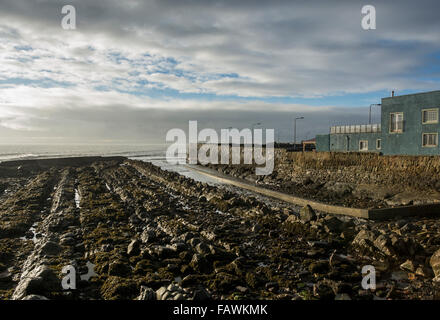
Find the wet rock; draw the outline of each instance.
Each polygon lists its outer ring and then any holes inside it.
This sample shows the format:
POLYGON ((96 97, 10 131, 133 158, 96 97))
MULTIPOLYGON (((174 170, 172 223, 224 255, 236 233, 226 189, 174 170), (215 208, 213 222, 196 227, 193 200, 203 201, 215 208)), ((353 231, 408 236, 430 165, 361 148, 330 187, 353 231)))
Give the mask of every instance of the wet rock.
POLYGON ((46 297, 41 295, 36 295, 32 294, 34 295, 29 295, 24 297, 24 298, 21 299, 23 300, 50 300, 46 297))
POLYGON ((362 251, 374 251, 375 246, 374 243, 378 234, 377 233, 377 232, 366 230, 361 230, 352 241, 352 245, 362 251))
POLYGON ((342 231, 344 223, 339 219, 337 217, 333 217, 329 216, 324 219, 322 223, 323 223, 324 229, 326 232, 339 233, 342 231))
POLYGON ((155 246, 153 250, 154 254, 160 259, 164 259, 173 258, 176 254, 176 252, 172 246, 155 246))
POLYGON ((6 271, 0 272, 0 283, 3 282, 8 282, 12 281, 12 275, 8 270, 4 270, 6 271))
POLYGON ((193 297, 192 297, 194 301, 206 301, 211 299, 211 295, 210 294, 207 290, 203 288, 198 288, 200 289, 196 289, 193 294, 193 297))
POLYGON ((432 255, 429 262, 432 269, 436 278, 439 279, 440 279, 440 249, 439 249, 432 255))
POLYGON ((217 273, 215 279, 210 281, 210 289, 218 291, 229 292, 234 290, 236 286, 241 285, 241 282, 239 277, 223 272, 217 273))
POLYGON ((346 183, 334 182, 331 181, 327 183, 324 186, 327 190, 331 192, 336 196, 340 197, 344 196, 348 194, 351 194, 353 189, 352 185, 346 183))
POLYGON ((31 294, 42 295, 44 296, 53 292, 61 289, 61 281, 55 274, 53 270, 46 266, 41 265, 29 271, 25 271, 22 275, 21 279, 14 292, 12 299, 19 300, 31 294))
POLYGON ((130 300, 135 298, 138 293, 139 295, 139 290, 137 284, 133 281, 129 279, 113 276, 109 276, 101 287, 101 294, 104 299, 109 300, 130 300))
POLYGON ((59 254, 62 250, 61 246, 60 245, 56 243, 51 241, 48 241, 42 245, 39 251, 40 251, 41 255, 54 256, 59 254))
POLYGON ((203 255, 198 254, 194 254, 190 263, 189 264, 189 265, 194 271, 202 273, 209 273, 212 269, 207 260, 203 255))
POLYGON ((415 271, 415 267, 413 261, 409 260, 406 260, 405 262, 400 265, 400 267, 401 269, 406 271, 413 272, 415 271))
POLYGON ((316 284, 314 284, 313 289, 313 295, 318 297, 319 299, 324 300, 333 300, 335 297, 334 291, 333 290, 330 285, 329 285, 325 282, 319 282, 316 284))
POLYGON ((239 286, 236 287, 236 288, 239 292, 243 293, 247 293, 249 290, 247 287, 239 286))
POLYGON ((276 282, 269 282, 265 284, 265 289, 271 292, 274 292, 278 290, 279 288, 279 284, 276 282))
POLYGON ((139 240, 135 239, 136 240, 132 240, 130 244, 128 246, 127 250, 127 254, 130 256, 135 256, 139 255, 140 251, 140 246, 141 242, 139 240))
POLYGON ((200 255, 204 255, 211 254, 211 247, 205 243, 203 242, 200 243, 196 245, 196 250, 200 255))
POLYGON ((391 257, 391 256, 395 256, 394 247, 393 249, 392 243, 389 237, 385 235, 379 235, 374 242, 375 247, 381 251, 384 254, 391 257))
POLYGON ((129 265, 125 262, 121 261, 117 260, 119 261, 115 261, 109 264, 108 273, 111 276, 119 276, 123 277, 128 275, 131 271, 131 269, 129 265))
POLYGON ((75 241, 76 240, 72 237, 64 237, 60 239, 60 244, 66 246, 72 246, 76 244, 75 241))
POLYGON ((191 238, 189 241, 188 239, 188 244, 192 247, 194 247, 203 240, 201 240, 201 239, 197 237, 195 237, 191 238))
POLYGON ((298 217, 296 215, 292 214, 290 214, 286 219, 284 222, 285 223, 292 223, 290 224, 298 222, 298 217))
POLYGON ((255 233, 260 231, 262 229, 260 225, 257 223, 255 224, 254 225, 251 230, 255 233))
POLYGON ((414 194, 410 192, 401 192, 403 193, 399 193, 390 198, 385 200, 386 203, 391 206, 405 206, 413 204, 414 198, 414 194))
POLYGON ((316 220, 316 215, 313 209, 310 205, 307 205, 300 209, 300 220, 305 223, 308 222, 316 220))
POLYGON ((159 300, 183 300, 188 298, 186 293, 183 288, 176 284, 170 284, 170 285, 166 287, 164 286, 160 288, 156 291, 156 299, 159 300))
POLYGON ((434 275, 432 269, 428 267, 422 266, 421 266, 416 269, 415 274, 422 277, 428 277, 432 278, 434 275))
POLYGON ((156 239, 156 235, 154 231, 150 230, 144 230, 141 235, 141 241, 144 243, 148 243, 155 240, 156 239))
POLYGON ((155 300, 156 298, 156 294, 154 290, 148 287, 142 286, 141 285, 140 293, 136 300, 155 300))
POLYGON ((306 176, 305 178, 304 176, 301 182, 301 184, 305 185, 309 185, 313 183, 313 181, 310 176, 306 176))
POLYGON ((177 243, 173 243, 172 248, 175 252, 179 253, 183 252, 188 249, 188 246, 183 242, 175 242, 177 243))
POLYGON ((333 252, 330 257, 329 260, 329 265, 333 268, 339 266, 343 264, 349 265, 353 262, 346 256, 345 256, 338 254, 335 252, 333 252))
POLYGON ((328 261, 321 260, 321 261, 312 262, 309 266, 309 270, 311 273, 324 274, 328 272, 329 270, 329 265, 328 261))
POLYGON ((142 222, 137 215, 133 215, 129 217, 129 221, 132 225, 136 226, 140 224, 142 222))
POLYGON ((206 281, 206 276, 202 275, 192 274, 185 276, 180 283, 181 286, 186 288, 200 285, 205 279, 206 281))
POLYGON ((209 198, 209 203, 210 203, 216 206, 219 210, 223 212, 227 212, 230 207, 230 203, 229 202, 222 199, 218 197, 214 197, 210 199, 209 198))

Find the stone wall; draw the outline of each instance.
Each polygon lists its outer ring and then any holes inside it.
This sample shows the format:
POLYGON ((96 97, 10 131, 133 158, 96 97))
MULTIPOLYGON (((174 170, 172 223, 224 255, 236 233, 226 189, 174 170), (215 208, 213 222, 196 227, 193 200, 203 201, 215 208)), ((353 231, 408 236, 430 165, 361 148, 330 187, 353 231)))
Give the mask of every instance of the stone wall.
POLYGON ((304 172, 306 174, 319 173, 323 175, 329 175, 331 179, 339 182, 354 183, 412 186, 421 189, 428 189, 435 188, 440 186, 440 157, 434 156, 382 156, 377 154, 367 153, 352 153, 310 152, 289 152, 279 148, 276 152, 275 174, 279 176, 288 176, 292 173, 304 172))

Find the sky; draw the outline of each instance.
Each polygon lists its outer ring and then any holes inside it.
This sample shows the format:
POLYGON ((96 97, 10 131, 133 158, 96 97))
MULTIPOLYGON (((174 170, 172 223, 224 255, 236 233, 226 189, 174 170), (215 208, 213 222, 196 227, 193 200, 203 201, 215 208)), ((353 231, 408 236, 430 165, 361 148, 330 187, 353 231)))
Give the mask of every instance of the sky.
MULTIPOLYGON (((293 118, 305 117, 297 122, 297 140, 312 138, 317 134, 328 133, 331 125, 368 123, 369 104, 378 104, 394 90, 398 95, 439 89, 440 75, 440 4, 434 0, 375 1, 371 0, 307 1, 254 1, 160 0, 155 1, 121 0, 0 0, 0 143, 164 143, 167 130, 174 128, 188 129, 188 120, 197 120, 200 128, 250 128, 257 123, 257 127, 274 129, 278 141, 293 141, 293 118), (361 26, 363 5, 375 5, 377 16, 377 30, 364 30, 361 26), (61 27, 63 5, 73 5, 76 10, 76 30, 66 30, 61 27)), ((379 122, 380 108, 373 107, 373 122, 379 122)))

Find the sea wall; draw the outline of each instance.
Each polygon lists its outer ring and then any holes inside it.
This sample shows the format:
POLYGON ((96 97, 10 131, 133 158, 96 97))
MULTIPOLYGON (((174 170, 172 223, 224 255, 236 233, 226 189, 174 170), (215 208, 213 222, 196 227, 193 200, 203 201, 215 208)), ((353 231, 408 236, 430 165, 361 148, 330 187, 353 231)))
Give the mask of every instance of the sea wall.
POLYGON ((416 187, 420 189, 428 189, 440 187, 440 181, 439 177, 440 167, 440 157, 434 156, 382 156, 377 154, 365 153, 300 152, 288 152, 283 149, 277 149, 275 153, 275 174, 280 177, 288 177, 294 173, 302 172, 306 174, 320 173, 335 181, 349 183, 359 183, 392 185, 396 184, 416 187))

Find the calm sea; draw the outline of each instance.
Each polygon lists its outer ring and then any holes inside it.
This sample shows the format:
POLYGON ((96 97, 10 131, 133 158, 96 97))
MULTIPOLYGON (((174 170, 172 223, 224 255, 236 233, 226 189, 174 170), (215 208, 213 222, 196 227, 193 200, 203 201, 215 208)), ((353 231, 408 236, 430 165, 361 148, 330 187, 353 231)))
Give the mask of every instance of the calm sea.
POLYGON ((143 145, 139 144, 127 145, 112 145, 108 144, 92 145, 91 144, 83 145, 66 144, 62 145, 58 144, 46 144, 12 145, 0 144, 0 162, 11 160, 40 159, 65 157, 84 156, 124 156, 132 158, 163 158, 165 155, 166 145, 143 145))

